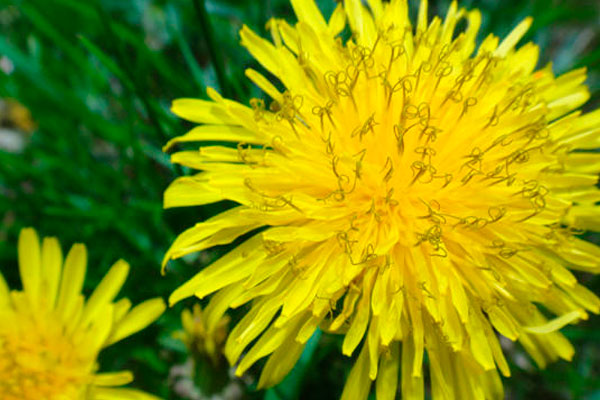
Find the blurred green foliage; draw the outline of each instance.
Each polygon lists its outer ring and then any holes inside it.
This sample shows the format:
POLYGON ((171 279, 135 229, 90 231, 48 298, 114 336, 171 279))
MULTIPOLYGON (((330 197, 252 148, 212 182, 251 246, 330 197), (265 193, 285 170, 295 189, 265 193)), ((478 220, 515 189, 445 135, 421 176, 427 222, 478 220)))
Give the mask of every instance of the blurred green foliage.
MULTIPOLYGON (((22 149, 0 150, 0 266, 13 287, 19 287, 16 264, 16 239, 21 226, 35 226, 41 234, 58 236, 66 250, 73 242, 87 243, 90 257, 86 290, 90 291, 118 257, 131 262, 132 271, 122 294, 136 302, 155 295, 165 296, 224 249, 211 250, 171 265, 165 277, 160 276, 160 259, 178 232, 224 209, 225 205, 162 211, 162 193, 170 181, 185 171, 175 170, 160 149, 169 138, 182 134, 189 126, 176 119, 169 111, 170 100, 181 97, 205 97, 205 87, 211 86, 242 102, 262 95, 244 79, 245 67, 261 68, 239 44, 238 31, 244 23, 266 36, 264 25, 272 15, 294 20, 287 0, 246 1, 224 0, 87 0, 0 0, 0 98, 15 98, 30 110, 37 127, 31 136, 21 132, 22 149)), ((560 1, 536 0, 464 0, 460 5, 482 9, 483 24, 479 39, 492 32, 503 37, 527 14, 536 18, 528 38, 542 46, 541 66, 552 60, 557 74, 587 64, 592 98, 586 109, 598 107, 600 96, 600 4, 595 0, 560 1)), ((564 330, 575 345, 578 352, 573 363, 560 362, 541 372, 524 359, 521 349, 510 350, 513 378, 506 382, 508 399, 600 399, 600 317, 564 330)), ((155 326, 107 350, 100 361, 104 370, 127 368, 136 373, 135 385, 166 399, 178 398, 169 387, 169 369, 186 358, 181 346, 169 336, 179 328, 180 305, 168 311, 155 326)), ((323 336, 317 346, 312 346, 280 388, 267 392, 265 399, 337 398, 352 362, 340 355, 338 338, 323 336)), ((431 1, 431 14, 444 14, 450 1, 431 1)), ((252 379, 245 386, 246 397, 262 399, 263 393, 254 393, 252 379)), ((581 278, 595 291, 600 293, 600 280, 586 276, 581 278)), ((336 7, 333 0, 318 1, 326 16, 336 7)), ((416 14, 416 1, 411 0, 412 13, 416 14)))

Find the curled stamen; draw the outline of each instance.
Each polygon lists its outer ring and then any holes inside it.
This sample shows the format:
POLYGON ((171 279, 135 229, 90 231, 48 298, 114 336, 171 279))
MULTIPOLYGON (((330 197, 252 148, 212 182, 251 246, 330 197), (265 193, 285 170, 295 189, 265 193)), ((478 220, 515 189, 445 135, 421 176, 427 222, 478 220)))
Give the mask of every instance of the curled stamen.
POLYGON ((488 215, 490 218, 489 223, 490 221, 490 223, 498 221, 506 215, 507 210, 503 207, 490 207, 488 210, 488 215))
POLYGON ((403 129, 400 125, 396 124, 393 127, 394 133, 397 143, 397 150, 399 155, 403 155, 404 153, 405 148, 404 141, 404 133, 403 129))
POLYGON ((408 104, 404 106, 404 107, 401 115, 402 119, 408 119, 408 120, 416 118, 419 116, 419 109, 416 105, 408 104))
POLYGON ((499 121, 498 107, 497 104, 494 108, 493 114, 492 115, 488 121, 488 122, 484 127, 483 129, 485 129, 489 127, 493 127, 498 125, 499 121))
POLYGON ((436 152, 434 148, 427 146, 419 146, 414 149, 414 153, 421 155, 421 161, 427 159, 427 164, 431 164, 432 157, 436 156, 436 152))
MULTIPOLYGON (((294 133, 298 138, 300 137, 296 128, 295 123, 298 121, 306 121, 306 119, 302 117, 300 110, 303 104, 304 99, 303 96, 299 95, 292 96, 287 90, 283 95, 283 99, 282 104, 279 104, 279 109, 276 113, 276 120, 278 121, 287 120, 294 133)), ((272 105, 276 103, 274 102, 272 105)))
POLYGON ((468 111, 468 109, 476 105, 477 105, 478 99, 473 97, 468 97, 463 104, 463 109, 461 114, 460 117, 463 117, 468 111))
POLYGON ((375 259, 377 256, 374 251, 374 245, 370 243, 369 243, 363 251, 361 255, 360 261, 356 262, 353 261, 351 256, 350 258, 350 262, 354 265, 358 265, 366 263, 375 259))
POLYGON ((351 240, 349 237, 347 232, 341 231, 336 236, 337 241, 338 239, 338 244, 344 249, 344 253, 351 255, 353 245, 359 241, 357 240, 351 240))
POLYGON ((373 128, 379 124, 374 120, 375 113, 373 113, 363 124, 363 125, 356 128, 354 130, 351 134, 351 137, 359 136, 359 141, 362 141, 363 136, 370 132, 374 134, 375 132, 373 128))
POLYGON ((401 85, 403 96, 403 104, 407 104, 409 95, 413 92, 413 86, 410 80, 409 81, 410 76, 407 76, 401 79, 401 85))
POLYGON ((390 65, 395 61, 397 61, 402 55, 406 54, 406 48, 402 45, 392 45, 391 48, 390 61, 390 65))
POLYGON ((417 233, 417 238, 418 240, 415 246, 417 246, 425 242, 430 244, 434 248, 435 253, 430 254, 431 256, 442 257, 447 257, 448 253, 444 247, 441 239, 442 237, 442 227, 438 224, 434 224, 424 233, 422 234, 417 233))
POLYGON ((427 143, 432 142, 432 143, 436 141, 438 136, 437 136, 439 132, 442 132, 442 130, 436 127, 432 126, 426 126, 421 132, 419 136, 419 138, 425 136, 427 137, 426 142, 427 143))
POLYGON ((444 174, 437 174, 432 176, 432 179, 443 179, 444 181, 444 185, 443 183, 442 188, 444 188, 448 186, 451 182, 453 179, 453 175, 450 173, 446 173, 444 174))
POLYGON ((387 182, 390 180, 393 175, 394 169, 392 158, 388 156, 386 160, 386 162, 383 168, 383 171, 387 170, 387 171, 384 177, 384 181, 387 182))
POLYGON ((426 125, 428 124, 431 118, 431 112, 429 103, 425 102, 422 102, 418 107, 418 116, 421 122, 426 125))
POLYGON ((412 163, 411 168, 413 171, 413 179, 411 183, 411 185, 419 179, 427 170, 428 166, 424 163, 420 161, 416 161, 412 163))
POLYGON ((509 139, 510 135, 506 134, 500 136, 496 138, 488 148, 486 148, 485 152, 487 152, 493 148, 499 145, 503 146, 504 147, 509 146, 514 141, 511 139, 509 139))
POLYGON ((455 103, 459 103, 463 101, 463 94, 460 90, 456 89, 451 89, 453 90, 450 90, 442 103, 443 106, 445 104, 447 100, 451 100, 455 103))
POLYGON ((332 109, 334 104, 335 104, 333 100, 330 100, 324 107, 314 106, 312 110, 312 114, 317 116, 320 118, 320 122, 321 132, 324 128, 324 116, 326 116, 333 127, 337 127, 332 117, 332 109))
POLYGON ((440 212, 440 204, 436 200, 432 200, 428 203, 422 199, 418 199, 427 207, 428 214, 424 216, 420 216, 417 218, 428 219, 435 225, 446 224, 447 220, 445 215, 440 212))
POLYGON ((463 157, 469 159, 461 167, 461 169, 465 167, 469 168, 471 170, 475 170, 479 171, 482 169, 483 157, 486 154, 478 147, 474 147, 471 151, 471 153, 463 157))
POLYGON ((437 91, 440 83, 444 78, 449 76, 451 75, 453 71, 453 67, 445 62, 443 62, 443 64, 442 62, 436 71, 435 70, 435 75, 437 79, 436 83, 433 89, 437 91))
POLYGON ((473 169, 467 173, 461 180, 462 184, 465 185, 469 182, 470 182, 472 178, 479 175, 483 175, 483 173, 482 172, 475 169, 473 169))

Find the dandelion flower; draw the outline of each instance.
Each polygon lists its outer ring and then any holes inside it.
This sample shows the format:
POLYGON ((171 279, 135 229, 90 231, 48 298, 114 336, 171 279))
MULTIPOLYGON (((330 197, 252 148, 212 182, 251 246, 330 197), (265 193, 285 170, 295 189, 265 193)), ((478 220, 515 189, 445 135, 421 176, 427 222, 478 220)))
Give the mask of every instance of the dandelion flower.
POLYGON ((540 367, 559 358, 570 360, 575 350, 558 329, 599 312, 600 300, 577 281, 571 270, 599 273, 600 248, 576 236, 583 230, 599 230, 597 174, 600 169, 600 154, 588 151, 600 146, 600 110, 585 114, 576 110, 589 98, 584 68, 555 77, 550 66, 537 70, 539 48, 531 43, 516 47, 533 20, 525 18, 503 41, 491 34, 476 48, 475 39, 482 19, 479 10, 466 11, 453 2, 444 19, 428 20, 427 0, 421 2, 416 26, 410 24, 407 1, 345 0, 326 21, 312 0, 291 0, 298 21, 294 26, 275 18, 267 24, 273 41, 264 40, 245 26, 241 32, 241 43, 281 85, 248 68, 246 75, 272 99, 270 105, 256 98, 248 107, 208 91, 211 101, 182 99, 173 102, 174 114, 201 125, 166 145, 202 141, 200 150, 175 152, 171 161, 202 171, 195 175, 177 179, 165 192, 165 207, 193 206, 228 200, 238 205, 187 230, 176 239, 164 261, 233 241, 246 233, 250 237, 172 293, 171 303, 192 295, 202 298, 212 293, 213 313, 251 303, 251 309, 231 332, 224 351, 240 375, 261 358, 268 357, 259 381, 260 388, 278 383, 293 366, 316 327, 343 335, 342 354, 358 354, 341 396, 345 399, 366 399, 374 380, 377 399, 392 399, 399 390, 403 399, 423 399, 425 351, 434 399, 503 398, 500 374, 511 375, 497 335, 519 342, 540 367), (210 141, 231 142, 234 146, 210 145, 210 141), (347 21, 352 36, 342 39, 347 21))
POLYGON ((44 238, 41 248, 35 229, 27 228, 21 231, 18 244, 19 268, 23 287, 22 291, 10 290, 0 273, 0 382, 0 391, 3 400, 151 400, 155 397, 137 390, 117 387, 131 382, 134 376, 128 371, 98 373, 97 354, 104 348, 144 328, 159 317, 165 309, 164 301, 159 298, 148 300, 131 309, 131 302, 126 298, 113 302, 127 276, 130 266, 123 260, 117 261, 87 300, 81 293, 86 270, 87 257, 86 246, 75 243, 63 261, 61 249, 57 238, 44 238))
POLYGON ((230 320, 228 316, 224 316, 217 320, 208 320, 207 315, 214 315, 203 311, 199 304, 195 304, 192 312, 188 309, 184 309, 181 316, 183 331, 176 334, 176 337, 182 340, 190 353, 198 355, 209 360, 214 366, 218 366, 222 352, 224 344, 228 334, 228 325, 230 320))
POLYGON ((5 98, 0 100, 0 125, 9 127, 10 128, 15 128, 30 135, 36 129, 36 125, 29 110, 20 103, 13 99, 5 98))
POLYGON ((217 319, 209 318, 220 314, 213 313, 209 307, 203 311, 199 304, 195 304, 192 311, 184 309, 181 315, 183 330, 174 334, 175 338, 180 339, 185 345, 191 357, 194 381, 204 395, 214 394, 224 389, 230 380, 229 368, 223 354, 224 346, 228 334, 229 316, 221 316, 217 319))

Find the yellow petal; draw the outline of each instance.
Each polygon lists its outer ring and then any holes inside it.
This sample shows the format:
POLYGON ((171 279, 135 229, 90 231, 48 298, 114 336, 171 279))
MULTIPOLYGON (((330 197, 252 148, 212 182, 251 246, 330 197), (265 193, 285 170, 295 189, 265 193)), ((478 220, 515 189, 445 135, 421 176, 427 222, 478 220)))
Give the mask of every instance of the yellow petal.
POLYGON ((367 0, 367 2, 371 11, 376 22, 380 21, 384 11, 384 7, 382 1, 383 0, 367 0))
POLYGON ((169 301, 171 305, 184 298, 195 295, 201 298, 211 293, 232 283, 238 282, 250 276, 254 270, 261 261, 265 257, 264 253, 255 251, 254 247, 261 242, 260 235, 256 235, 214 262, 177 289, 170 297, 169 301))
POLYGON ((415 375, 413 372, 415 361, 415 351, 414 342, 409 339, 402 342, 402 356, 401 363, 402 367, 401 376, 401 387, 402 399, 411 400, 424 400, 424 389, 423 374, 415 375))
POLYGON ((85 329, 81 329, 86 333, 80 345, 83 354, 88 354, 90 358, 94 359, 103 347, 110 335, 113 329, 114 307, 112 304, 103 304, 96 314, 96 318, 90 326, 85 329))
POLYGON ((398 378, 400 355, 400 346, 399 342, 394 342, 390 345, 388 353, 381 356, 380 358, 379 373, 376 382, 376 396, 377 400, 394 400, 396 397, 398 382, 398 378))
POLYGON ((346 22, 346 14, 343 5, 340 3, 338 3, 330 18, 328 22, 328 27, 329 31, 332 36, 336 36, 344 29, 346 22))
POLYGON ((547 118, 551 121, 581 106, 588 101, 590 97, 590 93, 588 87, 582 86, 572 91, 567 95, 566 95, 549 103, 548 108, 552 111, 548 114, 547 118))
POLYGON ((1 272, 0 273, 0 309, 6 305, 10 303, 10 291, 6 282, 1 272))
POLYGON ((160 317, 166 308, 166 306, 162 298, 154 298, 143 302, 135 307, 121 320, 119 322, 108 342, 110 345, 143 329, 160 317))
POLYGON ((424 346, 424 333, 423 320, 421 308, 419 308, 415 301, 409 300, 408 303, 408 308, 410 316, 410 320, 412 325, 412 338, 407 339, 408 342, 412 339, 412 358, 413 362, 411 374, 415 378, 422 378, 422 370, 424 346))
POLYGON ((468 321, 469 311, 469 303, 462 284, 459 280, 460 278, 454 274, 449 275, 449 282, 451 294, 452 301, 459 315, 462 322, 465 323, 468 321))
MULTIPOLYGON (((258 360, 272 353, 278 349, 288 340, 294 340, 300 326, 306 321, 308 316, 304 315, 300 315, 296 317, 289 323, 280 328, 273 325, 266 330, 243 358, 236 369, 236 375, 239 376, 243 375, 247 369, 251 366, 258 360)), ((269 379, 269 377, 265 377, 264 379, 269 379)))
POLYGON ((59 242, 56 238, 44 238, 42 248, 42 290, 51 308, 53 308, 55 304, 60 282, 63 263, 62 252, 59 242))
POLYGON ((365 285, 362 296, 358 303, 355 313, 347 333, 346 334, 342 346, 342 353, 345 355, 350 356, 362 339, 367 328, 369 320, 370 310, 370 290, 374 277, 370 281, 365 279, 365 285))
POLYGON ((600 313, 600 299, 591 291, 585 287, 578 284, 573 287, 568 289, 567 292, 576 302, 586 309, 596 314, 600 313))
POLYGON ((99 387, 92 390, 91 399, 94 400, 162 400, 157 397, 147 393, 135 389, 123 388, 115 388, 99 387))
POLYGON ((371 320, 367 337, 366 344, 369 350, 369 377, 371 380, 375 380, 377 376, 378 371, 379 357, 380 336, 379 327, 380 322, 378 317, 373 317, 371 320))
POLYGON ((439 40, 441 44, 447 44, 451 42, 456 26, 459 21, 462 17, 464 13, 464 9, 458 9, 458 5, 456 1, 457 0, 453 0, 447 12, 444 22, 440 39, 439 40))
POLYGON ((75 307, 77 299, 81 292, 85 276, 87 263, 87 251, 85 245, 81 244, 74 244, 67 255, 65 262, 59 291, 57 304, 56 308, 64 317, 68 317, 75 307))
POLYGON ((494 359, 498 367, 498 368, 505 377, 511 376, 509 367, 498 339, 498 336, 490 326, 484 323, 483 326, 494 359))
POLYGON ((491 370, 495 368, 494 359, 484 329, 482 325, 487 323, 478 313, 474 313, 473 317, 470 320, 470 325, 469 329, 471 350, 473 355, 479 364, 486 370, 491 370))
POLYGON ((583 314, 581 310, 576 310, 569 313, 563 315, 559 317, 553 319, 549 321, 545 324, 536 326, 529 326, 523 327, 524 330, 531 333, 540 334, 545 334, 559 330, 566 325, 572 323, 578 319, 582 318, 583 314))
POLYGON ((198 177, 180 177, 170 184, 164 194, 164 208, 168 208, 208 204, 220 201, 224 199, 223 195, 217 192, 210 186, 209 182, 198 177))
POLYGON ((301 355, 304 348, 304 344, 299 343, 294 340, 294 335, 289 335, 280 347, 270 356, 261 373, 257 388, 260 389, 273 386, 281 381, 291 370, 301 355))
POLYGON ((20 231, 18 246, 19 268, 24 291, 26 292, 32 304, 37 304, 39 297, 39 292, 41 276, 40 244, 36 231, 31 228, 25 228, 20 231))
POLYGON ((280 62, 277 49, 270 43, 259 36, 245 25, 240 32, 241 42, 242 46, 246 47, 256 60, 270 72, 276 76, 280 76, 280 62))
POLYGON ((267 299, 254 303, 251 309, 234 328, 231 332, 225 346, 224 353, 231 364, 234 365, 245 348, 249 344, 261 333, 262 333, 272 320, 280 307, 280 301, 277 299, 267 299))
POLYGON ((490 321, 498 331, 498 332, 506 337, 511 340, 515 341, 518 336, 518 324, 510 314, 506 312, 503 308, 495 306, 488 309, 488 317, 490 321))
POLYGON ((218 325, 226 311, 237 296, 238 297, 242 292, 244 288, 240 285, 232 285, 220 291, 212 297, 208 305, 204 310, 205 316, 205 320, 208 332, 213 332, 218 326, 218 325))
POLYGON ((417 28, 417 32, 421 32, 422 33, 426 31, 427 30, 428 22, 428 0, 420 0, 420 4, 419 9, 417 21, 418 21, 417 28))
POLYGON ((529 29, 533 21, 532 17, 527 17, 514 28, 508 36, 503 40, 493 54, 498 57, 505 57, 509 51, 513 50, 516 45, 529 29))
POLYGON ((122 298, 114 304, 114 320, 115 324, 119 322, 127 313, 131 308, 131 304, 132 305, 130 300, 126 298, 122 298))
POLYGON ((245 149, 242 156, 240 150, 238 150, 223 146, 206 146, 196 150, 175 152, 171 157, 171 162, 177 164, 184 165, 196 169, 207 171, 231 171, 237 167, 245 167, 245 164, 250 164, 259 163, 262 156, 261 150, 245 149))
POLYGON ((237 125, 237 121, 233 118, 231 116, 223 105, 210 101, 197 99, 181 98, 173 101, 171 111, 178 116, 189 121, 198 123, 215 124, 219 125, 226 124, 237 125))
POLYGON ((454 385, 452 381, 453 376, 452 366, 448 361, 447 349, 435 335, 427 334, 428 348, 428 355, 430 368, 432 397, 436 398, 447 399, 452 399, 454 394, 454 385))
POLYGON ((344 7, 347 13, 348 21, 352 30, 356 35, 359 43, 367 47, 371 47, 376 39, 375 25, 372 17, 365 9, 360 0, 344 0, 344 7))
POLYGON ((324 31, 327 27, 325 20, 322 15, 314 0, 291 0, 291 4, 298 19, 298 20, 306 23, 310 25, 316 31, 324 31))
POLYGON ((163 147, 163 151, 168 151, 175 145, 179 143, 213 141, 224 141, 240 143, 245 143, 258 144, 263 143, 264 139, 256 132, 251 131, 244 127, 225 125, 202 125, 194 128, 185 134, 172 139, 163 147))
MULTIPOLYGON (((253 217, 255 211, 243 206, 241 206, 226 211, 211 218, 190 228, 180 235, 172 245, 164 256, 163 265, 170 259, 178 258, 193 252, 197 252, 221 244, 227 244, 244 234, 265 224, 253 217), (248 220, 249 224, 245 225, 243 220, 248 220)), ((213 270, 218 267, 212 267, 213 270)))
POLYGON ((600 229, 600 213, 596 205, 589 205, 576 205, 570 208, 565 218, 566 222, 572 227, 578 229, 589 230, 598 232, 600 229))
POLYGON ((81 322, 81 326, 84 326, 95 318, 98 311, 107 304, 113 301, 117 294, 120 290, 126 279, 129 272, 129 264, 122 260, 118 260, 112 267, 96 288, 90 297, 84 309, 81 322))
POLYGON ((250 68, 245 70, 245 75, 251 80, 274 100, 278 102, 282 104, 283 96, 279 90, 270 82, 262 75, 253 69, 250 68))
POLYGON ((363 400, 367 399, 371 385, 371 381, 369 378, 369 358, 367 346, 363 345, 359 356, 351 370, 345 384, 341 398, 341 400, 363 400))
POLYGON ((129 371, 122 371, 118 372, 100 373, 94 375, 93 384, 97 386, 120 386, 125 385, 133 381, 133 374, 129 371))

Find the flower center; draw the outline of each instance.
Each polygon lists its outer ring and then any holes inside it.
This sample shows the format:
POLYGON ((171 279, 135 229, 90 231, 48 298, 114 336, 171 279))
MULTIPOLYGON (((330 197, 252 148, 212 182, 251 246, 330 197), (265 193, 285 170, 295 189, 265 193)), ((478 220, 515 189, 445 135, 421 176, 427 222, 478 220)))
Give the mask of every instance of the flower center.
MULTIPOLYGON (((94 361, 79 352, 72 338, 65 331, 65 326, 57 315, 42 310, 38 313, 28 310, 20 310, 20 313, 12 313, 5 318, 0 330, 0 392, 5 400, 64 399, 84 399, 89 381, 90 373, 94 367, 94 361)), ((24 294, 19 293, 20 297, 26 300, 24 294)))

